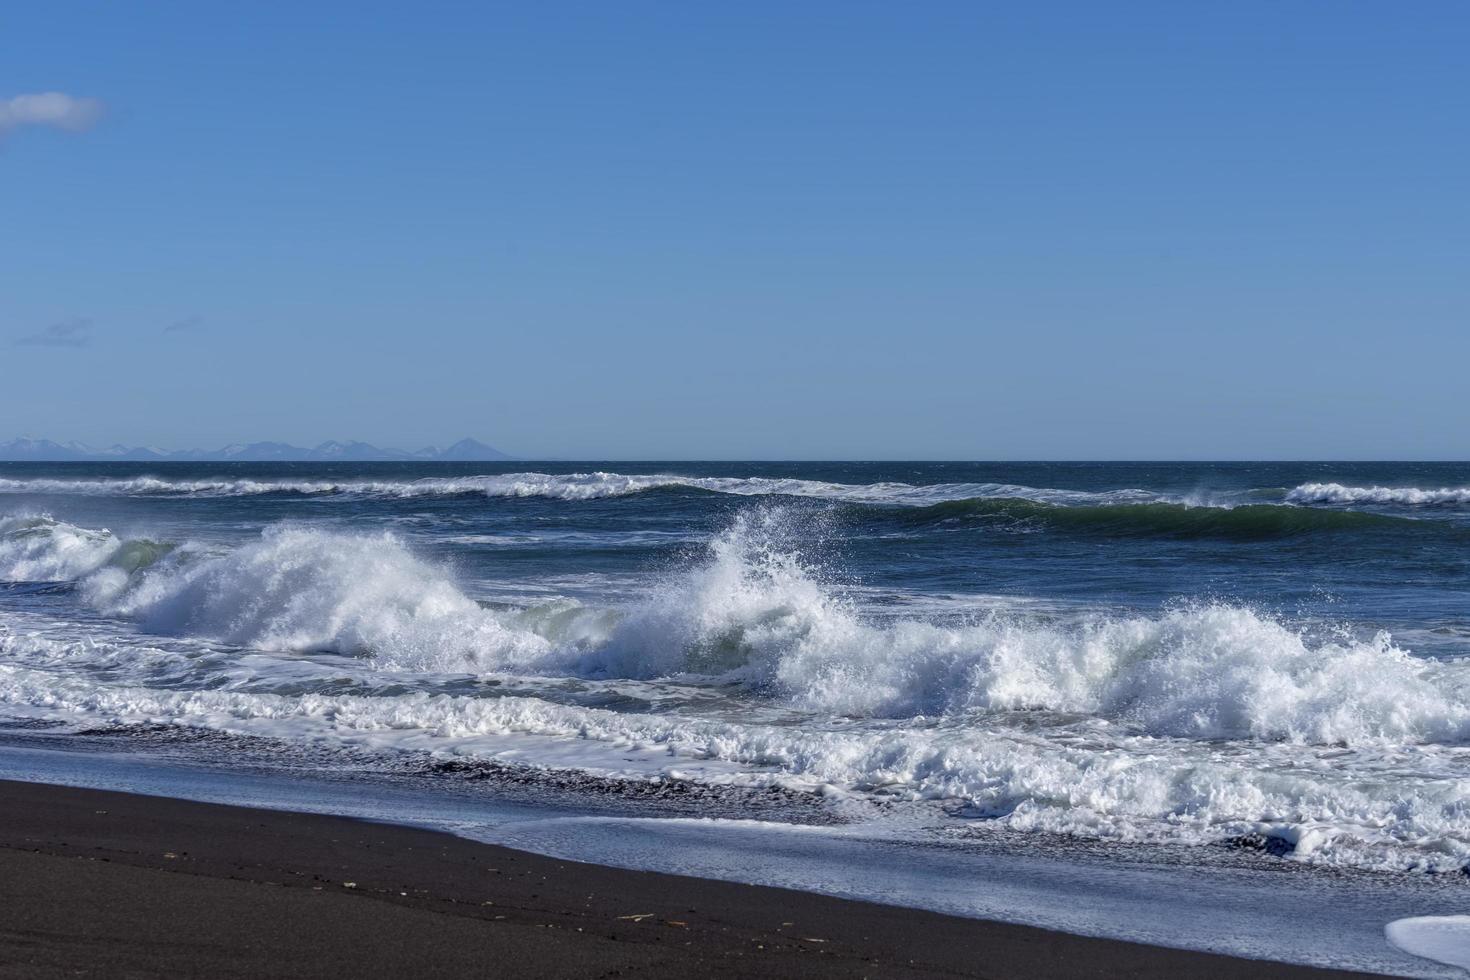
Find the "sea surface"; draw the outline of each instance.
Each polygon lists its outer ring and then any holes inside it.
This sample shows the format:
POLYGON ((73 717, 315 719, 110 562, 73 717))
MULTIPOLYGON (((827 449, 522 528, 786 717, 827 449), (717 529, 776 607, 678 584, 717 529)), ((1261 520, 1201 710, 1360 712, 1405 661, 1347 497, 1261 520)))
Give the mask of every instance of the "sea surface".
MULTIPOLYGON (((1470 908, 1470 463, 524 463, 505 464, 0 464, 0 748, 0 773, 39 772, 70 753, 88 773, 129 765, 195 767, 248 803, 250 785, 351 785, 356 799, 456 799, 454 807, 555 805, 557 815, 499 838, 572 856, 655 867, 700 851, 678 835, 731 842, 778 827, 803 843, 737 846, 791 869, 840 838, 886 848, 942 882, 1004 856, 1121 869, 1227 884, 1255 874, 1260 888, 1403 897, 1401 915, 1470 908), (661 821, 661 844, 632 846, 616 821, 661 821)), ((1296 959, 1414 972, 1377 934, 1385 959, 1310 950, 1296 959)), ((893 900, 1007 917, 930 894, 912 874, 893 900)), ((830 890, 879 898, 857 861, 830 890)), ((1102 918, 1077 930, 1170 941, 1102 918)), ((1260 953, 1249 944, 1182 939, 1179 944, 1260 953)), ((680 869, 719 874, 691 858, 680 869)))

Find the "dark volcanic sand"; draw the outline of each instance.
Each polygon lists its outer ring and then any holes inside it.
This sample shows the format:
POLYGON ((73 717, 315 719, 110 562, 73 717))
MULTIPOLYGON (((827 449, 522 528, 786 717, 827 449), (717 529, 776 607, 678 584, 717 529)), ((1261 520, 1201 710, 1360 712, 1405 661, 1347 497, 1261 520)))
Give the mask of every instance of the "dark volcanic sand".
POLYGON ((397 977, 657 977, 750 976, 837 977, 1302 977, 1346 974, 1091 938, 789 891, 556 860, 432 832, 333 817, 251 809, 0 780, 0 976, 397 977))

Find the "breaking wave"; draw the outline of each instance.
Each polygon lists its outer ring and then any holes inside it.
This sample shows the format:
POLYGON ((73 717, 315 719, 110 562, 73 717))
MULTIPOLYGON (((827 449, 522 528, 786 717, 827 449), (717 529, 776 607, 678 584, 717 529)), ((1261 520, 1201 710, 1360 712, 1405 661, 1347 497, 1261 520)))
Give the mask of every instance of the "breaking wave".
POLYGON ((0 582, 62 582, 105 572, 126 576, 149 566, 173 550, 174 544, 145 538, 122 539, 106 529, 89 529, 56 520, 47 515, 0 517, 0 582))
POLYGON ((656 582, 642 600, 622 609, 597 609, 566 600, 522 609, 485 608, 464 593, 447 571, 417 558, 391 534, 357 535, 294 524, 269 528, 258 541, 223 554, 132 543, 55 521, 18 525, 0 539, 0 550, 19 540, 25 551, 8 566, 7 577, 76 572, 79 590, 94 608, 158 634, 192 637, 260 650, 338 653, 395 671, 649 679, 742 685, 757 695, 813 713, 895 719, 1031 712, 1095 716, 1153 735, 1198 739, 1254 739, 1353 745, 1378 741, 1459 743, 1470 733, 1470 677, 1462 664, 1416 659, 1387 636, 1313 635, 1244 607, 1216 604, 1181 607, 1155 617, 1091 615, 1066 625, 978 611, 965 622, 866 618, 829 578, 787 545, 789 515, 775 507, 738 518, 689 569, 656 582), (134 561, 114 560, 133 549, 134 561))
POLYGON ((1366 487, 1346 486, 1336 483, 1305 483, 1289 491, 1286 498, 1290 503, 1307 504, 1372 505, 1394 505, 1418 507, 1429 506, 1470 506, 1470 487, 1427 489, 1412 487, 1390 487, 1378 486, 1366 487))
MULTIPOLYGON (((355 534, 311 525, 271 526, 254 540, 231 551, 127 537, 43 517, 0 519, 0 580, 71 581, 76 596, 105 618, 80 634, 69 624, 49 633, 21 616, 0 623, 0 703, 9 710, 69 719, 170 723, 312 742, 326 738, 381 748, 571 760, 625 772, 631 762, 676 774, 889 798, 960 801, 968 815, 1016 830, 1191 843, 1270 837, 1299 859, 1358 867, 1457 869, 1470 860, 1470 788, 1463 776, 1463 755, 1470 743, 1470 661, 1416 658, 1386 633, 1310 630, 1236 604, 1179 605, 1154 616, 1077 613, 1067 620, 1001 614, 977 607, 967 617, 880 617, 863 612, 838 577, 792 545, 809 539, 808 515, 778 505, 746 510, 678 569, 651 580, 638 600, 613 608, 560 600, 519 607, 483 605, 466 593, 453 574, 387 533, 355 534), (639 698, 656 689, 669 700, 653 711, 639 698), (579 700, 570 691, 610 692, 609 701, 579 700), (613 694, 635 706, 607 710, 613 694)), ((1182 508, 1147 517, 1160 504, 1099 509, 1138 510, 1145 518, 1179 521, 1182 508)), ((1039 508, 1044 520, 1068 508, 1004 499, 993 506, 1039 508)))

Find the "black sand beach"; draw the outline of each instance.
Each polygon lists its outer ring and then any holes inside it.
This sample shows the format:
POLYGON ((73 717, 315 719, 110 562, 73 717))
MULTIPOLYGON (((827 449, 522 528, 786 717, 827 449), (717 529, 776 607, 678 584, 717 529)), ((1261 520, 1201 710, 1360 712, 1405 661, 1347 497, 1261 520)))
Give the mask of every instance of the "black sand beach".
POLYGON ((1348 974, 1090 938, 789 891, 561 861, 423 830, 326 817, 0 780, 0 976, 398 977, 411 976, 592 977, 790 976, 797 977, 1304 977, 1348 974))

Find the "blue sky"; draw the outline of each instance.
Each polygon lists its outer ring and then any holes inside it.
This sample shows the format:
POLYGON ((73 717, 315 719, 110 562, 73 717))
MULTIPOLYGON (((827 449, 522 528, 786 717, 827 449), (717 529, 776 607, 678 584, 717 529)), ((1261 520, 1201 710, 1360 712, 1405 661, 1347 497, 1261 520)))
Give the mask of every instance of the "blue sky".
POLYGON ((412 447, 472 435, 515 454, 584 458, 1089 458, 1470 457, 1470 338, 1470 6, 1289 1, 1264 3, 609 3, 17 4, 0 21, 0 440, 15 434, 180 447, 259 439, 353 438, 412 447), (14 99, 46 92, 78 101, 48 106, 14 99))

